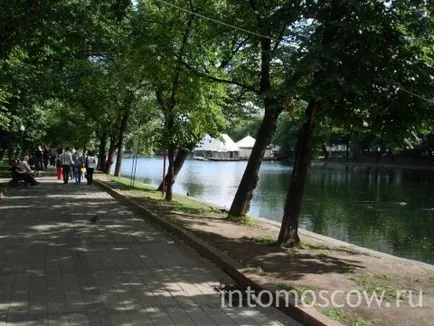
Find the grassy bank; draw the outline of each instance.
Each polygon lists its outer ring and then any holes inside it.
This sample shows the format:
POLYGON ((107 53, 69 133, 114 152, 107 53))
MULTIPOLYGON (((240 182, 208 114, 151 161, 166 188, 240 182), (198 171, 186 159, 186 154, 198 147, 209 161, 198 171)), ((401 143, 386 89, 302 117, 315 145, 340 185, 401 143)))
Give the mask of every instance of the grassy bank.
POLYGON ((155 187, 136 181, 134 186, 130 186, 130 179, 110 176, 109 179, 117 184, 117 189, 126 190, 137 193, 148 199, 159 203, 165 207, 176 210, 180 212, 204 215, 215 217, 225 217, 225 214, 219 209, 212 206, 190 198, 190 197, 173 194, 173 199, 171 202, 167 202, 164 198, 162 192, 158 191, 155 187))

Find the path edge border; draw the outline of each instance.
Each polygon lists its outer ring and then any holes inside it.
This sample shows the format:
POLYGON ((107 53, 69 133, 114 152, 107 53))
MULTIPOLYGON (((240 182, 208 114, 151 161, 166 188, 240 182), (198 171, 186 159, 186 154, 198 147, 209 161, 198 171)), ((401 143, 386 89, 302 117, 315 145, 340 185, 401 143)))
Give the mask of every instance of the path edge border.
MULTIPOLYGON (((245 288, 248 286, 257 291, 272 291, 272 294, 276 290, 262 285, 254 274, 247 275, 241 271, 242 267, 231 258, 216 248, 210 245, 192 233, 166 219, 160 217, 147 208, 132 199, 125 196, 111 187, 108 183, 99 179, 94 179, 94 184, 102 188, 115 199, 145 216, 152 222, 158 225, 168 232, 174 235, 198 252, 203 257, 211 261, 215 264, 233 279, 241 286, 245 288)), ((313 326, 342 326, 344 325, 322 314, 314 308, 300 307, 293 305, 286 307, 283 299, 273 295, 273 306, 288 316, 296 320, 304 325, 313 326), (275 302, 280 302, 277 307, 275 302)))

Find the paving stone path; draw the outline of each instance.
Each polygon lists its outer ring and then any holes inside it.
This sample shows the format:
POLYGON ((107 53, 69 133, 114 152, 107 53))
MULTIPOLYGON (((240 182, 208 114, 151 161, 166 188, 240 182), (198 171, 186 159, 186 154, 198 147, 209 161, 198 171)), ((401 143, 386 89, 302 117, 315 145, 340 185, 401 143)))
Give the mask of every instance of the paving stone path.
POLYGON ((230 278, 214 265, 201 257, 192 249, 157 227, 147 222, 96 186, 64 184, 49 176, 38 179, 42 185, 26 188, 22 186, 10 190, 7 197, 0 201, 0 267, 0 325, 201 325, 298 325, 273 308, 262 310, 247 308, 233 308, 221 307, 219 294, 214 290, 215 285, 232 283, 230 278), (89 224, 89 219, 97 213, 99 218, 95 225, 89 224))

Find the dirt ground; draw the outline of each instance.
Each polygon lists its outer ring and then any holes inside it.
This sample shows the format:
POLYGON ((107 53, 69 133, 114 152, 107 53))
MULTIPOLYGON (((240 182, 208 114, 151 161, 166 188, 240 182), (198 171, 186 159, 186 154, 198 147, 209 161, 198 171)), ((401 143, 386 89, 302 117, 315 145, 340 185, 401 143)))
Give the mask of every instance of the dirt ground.
POLYGON ((223 219, 224 215, 217 209, 190 207, 184 204, 171 204, 158 199, 145 197, 143 191, 129 191, 121 187, 116 187, 125 195, 144 204, 158 215, 171 219, 180 226, 184 227, 243 265, 245 272, 260 275, 267 285, 297 292, 301 294, 303 290, 313 290, 317 298, 315 307, 321 312, 344 324, 357 325, 434 325, 434 266, 402 259, 330 239, 300 230, 302 243, 301 248, 291 249, 283 249, 273 244, 278 235, 279 226, 257 220, 252 224, 239 224, 223 219), (375 300, 368 304, 369 298, 375 290, 379 299, 383 293, 383 300, 380 307, 375 300), (335 305, 325 306, 326 301, 319 299, 324 298, 331 302, 333 292, 335 305), (318 297, 320 290, 324 295, 318 297))

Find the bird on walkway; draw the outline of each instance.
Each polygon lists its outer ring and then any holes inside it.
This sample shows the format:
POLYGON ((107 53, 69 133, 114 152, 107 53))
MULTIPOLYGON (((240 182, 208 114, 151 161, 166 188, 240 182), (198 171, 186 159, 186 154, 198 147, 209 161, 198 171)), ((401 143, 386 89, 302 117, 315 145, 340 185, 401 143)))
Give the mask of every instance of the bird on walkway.
POLYGON ((90 219, 90 223, 93 224, 95 224, 98 219, 98 214, 94 214, 96 215, 94 216, 90 219))

